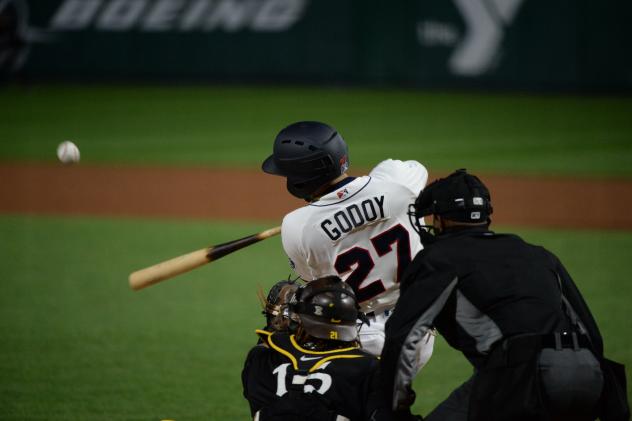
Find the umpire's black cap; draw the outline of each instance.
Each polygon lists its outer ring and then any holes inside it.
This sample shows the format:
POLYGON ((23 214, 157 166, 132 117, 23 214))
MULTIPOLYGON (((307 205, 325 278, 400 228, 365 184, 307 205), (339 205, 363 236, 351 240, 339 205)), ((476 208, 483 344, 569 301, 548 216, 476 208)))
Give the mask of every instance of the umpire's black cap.
POLYGON ((472 223, 489 221, 489 217, 493 212, 489 190, 478 177, 467 173, 466 169, 459 169, 445 178, 436 180, 425 188, 420 194, 414 204, 416 216, 421 217, 431 215, 439 215, 448 219, 461 222, 472 223))

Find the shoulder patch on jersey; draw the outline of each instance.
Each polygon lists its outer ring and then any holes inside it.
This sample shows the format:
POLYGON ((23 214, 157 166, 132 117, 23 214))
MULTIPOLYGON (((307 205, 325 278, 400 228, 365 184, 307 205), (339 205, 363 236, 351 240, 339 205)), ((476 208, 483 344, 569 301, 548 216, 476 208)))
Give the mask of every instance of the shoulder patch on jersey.
POLYGON ((361 177, 357 177, 349 183, 342 186, 337 190, 335 190, 323 196, 317 201, 309 203, 306 207, 322 207, 335 206, 352 198, 367 187, 371 181, 371 177, 367 176, 363 176, 361 177))
POLYGON ((343 188, 343 189, 338 191, 336 194, 339 199, 341 199, 349 195, 349 192, 347 188, 343 188))

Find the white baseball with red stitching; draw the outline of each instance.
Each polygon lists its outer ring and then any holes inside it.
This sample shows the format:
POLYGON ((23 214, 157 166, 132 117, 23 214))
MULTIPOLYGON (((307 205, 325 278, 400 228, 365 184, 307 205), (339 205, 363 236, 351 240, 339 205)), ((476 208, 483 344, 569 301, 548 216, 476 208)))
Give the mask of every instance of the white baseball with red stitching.
POLYGON ((73 142, 69 141, 65 141, 58 145, 57 154, 58 158, 62 163, 67 164, 75 163, 79 162, 80 158, 80 152, 77 146, 73 142))

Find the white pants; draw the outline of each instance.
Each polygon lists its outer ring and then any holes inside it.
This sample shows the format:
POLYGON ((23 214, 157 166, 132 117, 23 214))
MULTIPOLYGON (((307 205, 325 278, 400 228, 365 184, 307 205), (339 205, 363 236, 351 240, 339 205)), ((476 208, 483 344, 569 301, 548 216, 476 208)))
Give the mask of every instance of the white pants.
POLYGON ((385 324, 391 312, 385 312, 372 316, 367 316, 369 320, 370 324, 363 324, 359 331, 360 342, 363 350, 373 355, 378 356, 381 354, 385 339, 385 324))

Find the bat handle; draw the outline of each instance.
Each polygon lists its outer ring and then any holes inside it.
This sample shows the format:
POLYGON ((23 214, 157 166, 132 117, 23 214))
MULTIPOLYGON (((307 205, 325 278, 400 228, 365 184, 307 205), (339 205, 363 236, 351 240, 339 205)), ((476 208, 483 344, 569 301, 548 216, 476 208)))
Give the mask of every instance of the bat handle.
POLYGON ((263 231, 259 233, 225 243, 214 246, 207 249, 207 257, 209 262, 217 260, 222 257, 241 249, 261 241, 279 234, 282 231, 280 226, 263 231))
POLYGON ((131 288, 136 291, 152 285, 161 281, 189 271, 205 264, 209 262, 208 254, 209 248, 205 248, 182 255, 146 268, 131 273, 129 277, 129 283, 131 288))

